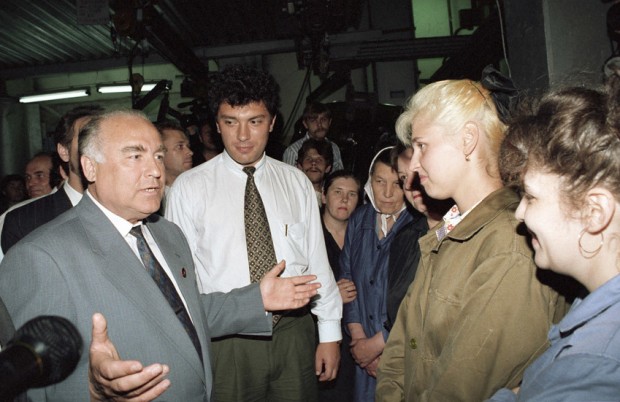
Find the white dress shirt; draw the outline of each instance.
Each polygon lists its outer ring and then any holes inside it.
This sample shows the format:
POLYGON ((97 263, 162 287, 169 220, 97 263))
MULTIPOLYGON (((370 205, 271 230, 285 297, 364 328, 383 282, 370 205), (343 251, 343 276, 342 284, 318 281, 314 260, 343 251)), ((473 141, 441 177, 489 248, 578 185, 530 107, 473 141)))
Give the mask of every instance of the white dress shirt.
MULTIPOLYGON (((238 164, 224 151, 214 158, 182 174, 175 180, 167 199, 166 218, 179 225, 186 236, 194 257, 199 288, 202 293, 225 292, 250 284, 250 278, 244 224, 244 196, 247 177, 242 165, 238 164)), ((286 260, 286 268, 282 276, 314 274, 322 286, 313 304, 312 311, 318 318, 319 338, 321 343, 341 340, 340 322, 342 314, 342 301, 328 261, 316 197, 312 185, 303 172, 296 168, 268 157, 264 156, 256 165, 254 178, 264 204, 278 261, 286 260)))
POLYGON ((66 181, 62 187, 70 201, 73 207, 74 207, 78 204, 82 197, 82 193, 81 193, 76 190, 66 181))

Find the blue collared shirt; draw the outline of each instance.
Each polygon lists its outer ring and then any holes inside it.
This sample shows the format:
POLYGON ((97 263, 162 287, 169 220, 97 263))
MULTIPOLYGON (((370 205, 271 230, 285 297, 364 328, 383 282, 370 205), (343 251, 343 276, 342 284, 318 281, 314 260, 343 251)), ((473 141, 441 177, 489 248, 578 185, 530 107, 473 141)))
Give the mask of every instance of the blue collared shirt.
POLYGON ((489 401, 543 401, 547 402, 562 401, 620 401, 620 275, 617 275, 583 299, 575 301, 567 316, 557 325, 553 326, 549 333, 550 348, 535 361, 525 372, 523 381, 518 396, 507 389, 500 389, 489 401))

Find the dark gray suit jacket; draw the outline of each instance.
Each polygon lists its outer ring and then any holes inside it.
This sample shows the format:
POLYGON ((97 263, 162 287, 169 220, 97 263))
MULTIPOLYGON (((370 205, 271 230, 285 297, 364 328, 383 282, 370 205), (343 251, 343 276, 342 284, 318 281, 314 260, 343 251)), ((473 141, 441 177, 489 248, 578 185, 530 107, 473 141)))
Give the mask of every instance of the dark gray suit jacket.
POLYGON ((33 230, 55 218, 72 207, 71 202, 63 187, 54 193, 38 199, 13 210, 7 213, 0 238, 0 242, 4 255, 14 245, 33 230))
POLYGON ((201 341, 204 363, 203 367, 191 341, 157 286, 126 242, 109 220, 89 197, 85 196, 79 204, 49 223, 34 231, 8 252, 0 266, 0 292, 17 328, 37 315, 59 315, 67 318, 76 325, 84 339, 85 349, 77 369, 68 379, 57 385, 29 391, 29 397, 34 401, 84 402, 88 400, 87 368, 92 314, 99 311, 107 317, 108 333, 123 360, 140 360, 144 365, 163 363, 170 365, 171 388, 157 401, 210 401, 212 389, 212 376, 210 362, 210 338, 236 333, 271 334, 271 319, 265 315, 259 288, 256 284, 224 294, 202 295, 198 293, 191 252, 181 230, 175 225, 156 215, 147 224, 181 290, 201 341))
POLYGON ((2 300, 0 298, 0 345, 3 349, 9 340, 11 340, 14 334, 15 330, 12 321, 6 308, 2 300))

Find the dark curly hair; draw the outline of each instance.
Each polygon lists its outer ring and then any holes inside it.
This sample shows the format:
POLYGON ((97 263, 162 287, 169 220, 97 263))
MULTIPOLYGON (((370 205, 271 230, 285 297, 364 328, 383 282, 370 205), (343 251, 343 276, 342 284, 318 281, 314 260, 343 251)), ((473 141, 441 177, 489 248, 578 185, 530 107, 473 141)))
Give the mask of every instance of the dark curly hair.
POLYGON ((327 166, 332 166, 333 162, 333 153, 332 144, 326 141, 309 138, 309 139, 303 142, 301 147, 298 152, 297 159, 297 164, 302 164, 303 160, 308 152, 313 149, 317 151, 317 153, 325 159, 327 166))
POLYGON ((248 66, 235 64, 227 66, 219 73, 213 74, 210 79, 210 83, 208 91, 208 98, 209 106, 214 116, 216 117, 220 104, 227 103, 232 106, 244 106, 254 102, 263 102, 271 116, 275 116, 280 105, 279 90, 279 86, 273 77, 268 73, 248 66))
POLYGON ((606 92, 578 87, 551 91, 539 100, 534 102, 511 123, 500 151, 500 173, 505 184, 510 185, 520 184, 523 175, 529 168, 561 176, 563 180, 562 191, 567 204, 574 208, 579 208, 586 192, 594 186, 602 185, 615 194, 620 196, 620 147, 618 110, 619 88, 617 76, 609 83, 606 92))

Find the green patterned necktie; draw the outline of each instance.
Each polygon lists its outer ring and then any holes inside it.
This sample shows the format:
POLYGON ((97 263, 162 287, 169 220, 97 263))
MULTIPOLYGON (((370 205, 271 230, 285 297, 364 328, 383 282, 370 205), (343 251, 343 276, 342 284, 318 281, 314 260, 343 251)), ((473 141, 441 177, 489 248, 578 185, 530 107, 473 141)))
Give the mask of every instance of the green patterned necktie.
MULTIPOLYGON (((277 262, 269 225, 266 214, 263 202, 254 180, 254 173, 256 169, 253 167, 244 167, 243 170, 248 176, 245 189, 244 212, 245 233, 251 283, 259 282, 264 276, 277 262)), ((273 314, 273 320, 274 326, 278 321, 281 316, 273 314)))

